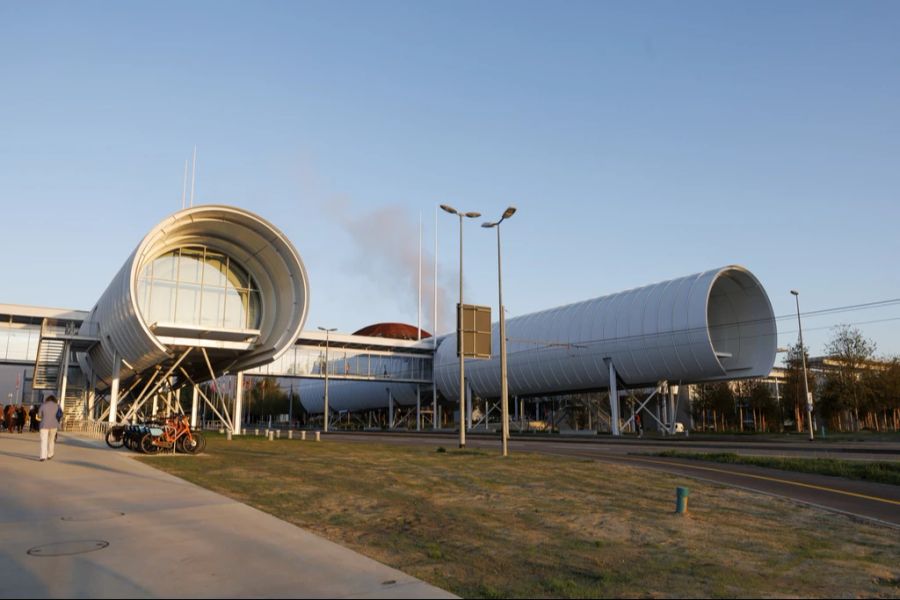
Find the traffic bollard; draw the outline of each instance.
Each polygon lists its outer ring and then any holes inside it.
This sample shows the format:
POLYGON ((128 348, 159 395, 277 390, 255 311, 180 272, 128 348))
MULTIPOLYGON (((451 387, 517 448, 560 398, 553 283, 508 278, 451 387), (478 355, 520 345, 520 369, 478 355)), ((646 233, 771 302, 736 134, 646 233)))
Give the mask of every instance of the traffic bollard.
POLYGON ((687 513, 688 507, 689 488, 685 487, 676 487, 676 514, 683 514, 687 513))

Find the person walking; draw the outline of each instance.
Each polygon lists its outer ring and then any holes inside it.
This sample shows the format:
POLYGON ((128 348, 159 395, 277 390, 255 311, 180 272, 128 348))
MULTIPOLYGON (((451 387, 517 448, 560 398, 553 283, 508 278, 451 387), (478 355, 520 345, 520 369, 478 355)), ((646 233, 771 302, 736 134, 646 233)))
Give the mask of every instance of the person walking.
POLYGON ((40 423, 40 461, 52 459, 54 455, 56 433, 59 427, 59 422, 58 415, 59 407, 55 396, 49 395, 41 405, 38 412, 40 423))
POLYGON ((639 435, 639 439, 643 437, 643 431, 642 418, 639 412, 635 416, 635 424, 639 435))
POLYGON ((39 405, 33 405, 29 412, 30 422, 29 430, 32 432, 39 432, 39 423, 38 417, 39 405))

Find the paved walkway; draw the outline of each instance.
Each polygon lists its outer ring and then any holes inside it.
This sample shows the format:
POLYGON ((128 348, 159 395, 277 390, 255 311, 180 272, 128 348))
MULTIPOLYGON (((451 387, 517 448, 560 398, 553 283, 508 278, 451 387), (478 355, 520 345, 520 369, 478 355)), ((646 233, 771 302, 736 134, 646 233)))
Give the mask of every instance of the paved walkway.
POLYGON ((154 469, 130 458, 125 451, 108 449, 103 443, 69 434, 61 434, 53 461, 38 462, 38 434, 0 434, 0 441, 0 598, 275 597, 386 598, 449 598, 453 595, 257 510, 154 469))

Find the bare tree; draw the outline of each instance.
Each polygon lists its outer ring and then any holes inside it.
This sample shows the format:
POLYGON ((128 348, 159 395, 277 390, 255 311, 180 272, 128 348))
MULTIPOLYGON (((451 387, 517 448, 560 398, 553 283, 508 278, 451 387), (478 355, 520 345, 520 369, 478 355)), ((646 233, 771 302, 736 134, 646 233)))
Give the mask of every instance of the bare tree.
POLYGON ((841 325, 835 328, 833 337, 826 346, 827 356, 835 362, 835 369, 826 375, 826 388, 838 398, 838 407, 851 409, 854 417, 854 428, 858 431, 860 427, 860 405, 868 396, 867 386, 868 378, 862 376, 864 369, 873 361, 876 347, 874 342, 863 337, 859 330, 848 325, 841 325))

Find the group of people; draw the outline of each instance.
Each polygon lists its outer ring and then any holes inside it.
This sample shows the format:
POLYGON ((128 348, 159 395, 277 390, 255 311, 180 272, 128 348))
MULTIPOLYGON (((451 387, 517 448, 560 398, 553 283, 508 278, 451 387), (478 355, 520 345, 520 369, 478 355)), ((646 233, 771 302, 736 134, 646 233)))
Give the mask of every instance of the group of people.
POLYGON ((0 430, 5 430, 11 433, 23 433, 27 424, 29 431, 35 432, 39 431, 39 423, 37 416, 39 405, 35 405, 27 412, 24 405, 8 405, 0 408, 0 430))
POLYGON ((10 405, 3 407, 2 416, 2 421, 8 431, 22 433, 26 423, 26 415, 30 422, 30 431, 39 431, 41 443, 40 452, 40 461, 51 460, 54 455, 56 437, 62 417, 62 410, 59 406, 55 396, 51 395, 46 397, 41 405, 33 407, 27 414, 23 405, 10 405))

